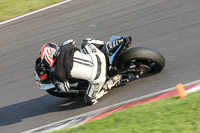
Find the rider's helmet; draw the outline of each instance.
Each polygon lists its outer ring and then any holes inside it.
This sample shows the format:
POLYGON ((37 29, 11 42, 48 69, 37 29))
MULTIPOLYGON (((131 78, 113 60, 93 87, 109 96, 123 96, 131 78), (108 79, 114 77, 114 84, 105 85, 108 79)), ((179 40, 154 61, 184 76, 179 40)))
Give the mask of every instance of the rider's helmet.
POLYGON ((48 77, 48 73, 50 72, 50 68, 52 68, 54 66, 56 58, 58 57, 59 53, 60 46, 56 44, 49 42, 51 43, 48 43, 44 44, 40 51, 40 56, 36 61, 35 69, 37 74, 40 79, 40 81, 45 81, 48 77))
POLYGON ((59 52, 59 48, 60 48, 57 44, 53 43, 49 42, 51 43, 48 43, 44 44, 40 51, 40 56, 41 60, 45 67, 49 67, 47 68, 53 67, 54 64, 59 52))

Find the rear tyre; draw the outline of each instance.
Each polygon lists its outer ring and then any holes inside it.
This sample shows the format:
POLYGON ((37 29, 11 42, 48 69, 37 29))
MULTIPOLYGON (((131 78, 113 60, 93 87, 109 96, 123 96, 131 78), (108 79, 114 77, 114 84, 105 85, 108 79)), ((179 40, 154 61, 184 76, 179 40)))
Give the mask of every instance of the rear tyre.
POLYGON ((148 76, 161 72, 165 66, 165 59, 161 53, 152 49, 143 47, 135 47, 127 50, 120 55, 117 63, 117 68, 122 69, 127 69, 128 72, 134 74, 134 75, 138 75, 144 77, 144 76, 148 76))

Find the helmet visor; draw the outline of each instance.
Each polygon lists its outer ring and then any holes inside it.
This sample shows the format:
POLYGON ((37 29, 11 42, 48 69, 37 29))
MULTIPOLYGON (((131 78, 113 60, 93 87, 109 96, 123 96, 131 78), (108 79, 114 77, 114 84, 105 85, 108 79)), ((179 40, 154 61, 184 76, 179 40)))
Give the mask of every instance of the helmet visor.
POLYGON ((39 57, 36 61, 35 70, 39 77, 41 81, 42 81, 46 80, 48 76, 47 73, 47 72, 45 68, 43 63, 41 63, 41 59, 39 57))

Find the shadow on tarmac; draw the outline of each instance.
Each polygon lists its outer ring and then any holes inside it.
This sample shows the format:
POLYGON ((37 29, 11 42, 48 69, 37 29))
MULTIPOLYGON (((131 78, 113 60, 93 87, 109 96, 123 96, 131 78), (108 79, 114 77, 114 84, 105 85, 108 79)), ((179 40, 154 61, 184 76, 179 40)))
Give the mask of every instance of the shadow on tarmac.
MULTIPOLYGON (((33 99, 23 102, 7 106, 0 108, 0 126, 3 126, 15 124, 20 122, 24 119, 32 117, 50 113, 55 112, 59 112, 68 110, 72 110, 81 108, 89 106, 84 102, 84 100, 83 95, 79 95, 73 98, 68 99, 55 97, 48 94, 34 99, 33 99)), ((131 82, 137 79, 134 77, 132 77, 128 80, 131 82)), ((122 86, 126 85, 126 83, 121 85, 122 86)))
POLYGON ((0 108, 0 126, 4 126, 13 124, 21 122, 24 119, 32 117, 50 113, 55 112, 59 112, 68 110, 72 110, 88 106, 84 103, 83 98, 83 96, 79 96, 74 98, 64 100, 66 99, 62 98, 57 98, 47 94, 38 98, 32 99, 28 101, 23 102, 7 106, 0 108))

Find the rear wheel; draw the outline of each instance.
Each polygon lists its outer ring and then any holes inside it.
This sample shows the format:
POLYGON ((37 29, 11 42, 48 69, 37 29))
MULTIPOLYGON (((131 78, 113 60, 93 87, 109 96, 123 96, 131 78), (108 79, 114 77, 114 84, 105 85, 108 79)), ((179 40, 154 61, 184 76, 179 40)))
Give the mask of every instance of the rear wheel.
POLYGON ((135 48, 131 48, 124 52, 119 56, 119 60, 117 63, 117 67, 120 69, 127 70, 127 73, 133 74, 141 77, 148 76, 158 73, 164 68, 165 64, 165 60, 162 54, 152 49, 141 47, 137 47, 135 48))

